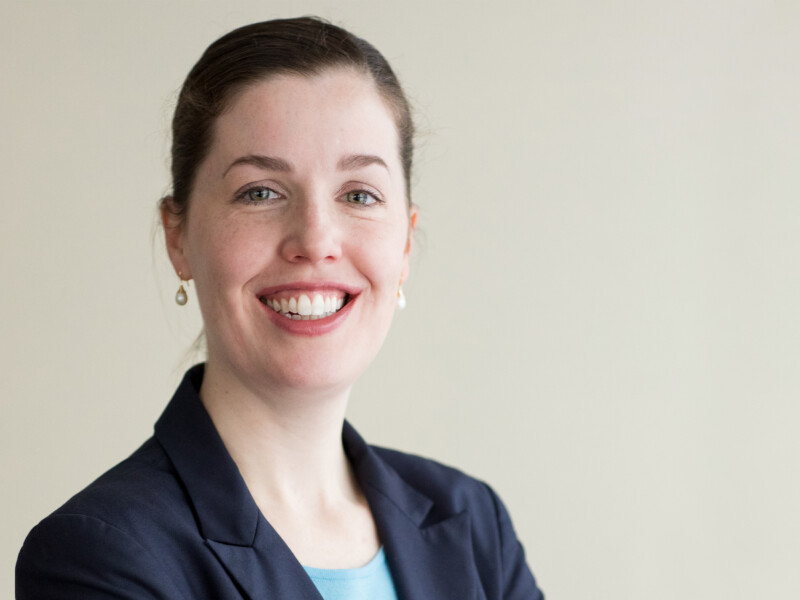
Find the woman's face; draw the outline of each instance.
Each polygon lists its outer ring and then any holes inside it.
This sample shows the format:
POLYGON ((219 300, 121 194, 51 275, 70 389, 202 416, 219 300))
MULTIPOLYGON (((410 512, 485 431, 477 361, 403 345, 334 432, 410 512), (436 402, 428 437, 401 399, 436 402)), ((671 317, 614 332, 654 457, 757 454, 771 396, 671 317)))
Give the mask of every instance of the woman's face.
POLYGON ((408 208, 394 119, 369 78, 350 70, 338 69, 315 76, 275 76, 243 90, 216 122, 210 152, 197 171, 187 216, 181 224, 165 213, 168 250, 175 269, 194 282, 207 333, 209 364, 252 389, 346 390, 375 356, 390 326, 399 285, 407 278, 415 211, 408 208))

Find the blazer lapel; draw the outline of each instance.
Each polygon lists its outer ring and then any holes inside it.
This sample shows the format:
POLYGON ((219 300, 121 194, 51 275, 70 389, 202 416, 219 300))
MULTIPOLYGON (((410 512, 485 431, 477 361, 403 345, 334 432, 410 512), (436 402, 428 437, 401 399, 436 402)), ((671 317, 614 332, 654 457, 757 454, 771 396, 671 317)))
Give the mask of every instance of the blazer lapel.
POLYGON ((242 546, 208 539, 209 546, 247 596, 253 600, 297 599, 302 600, 323 600, 310 578, 283 541, 265 519, 261 516, 253 546, 242 546))
POLYGON ((400 600, 472 600, 482 597, 475 573, 469 516, 466 512, 437 519, 431 516, 434 508, 431 500, 410 486, 363 441, 349 424, 345 423, 343 435, 346 448, 373 513, 381 539, 386 549, 386 556, 400 600))
POLYGON ((322 600, 313 583, 285 543, 260 513, 233 460, 227 451, 198 395, 204 368, 199 365, 189 371, 155 426, 155 435, 169 457, 185 487, 195 510, 201 535, 240 589, 252 600, 322 600))

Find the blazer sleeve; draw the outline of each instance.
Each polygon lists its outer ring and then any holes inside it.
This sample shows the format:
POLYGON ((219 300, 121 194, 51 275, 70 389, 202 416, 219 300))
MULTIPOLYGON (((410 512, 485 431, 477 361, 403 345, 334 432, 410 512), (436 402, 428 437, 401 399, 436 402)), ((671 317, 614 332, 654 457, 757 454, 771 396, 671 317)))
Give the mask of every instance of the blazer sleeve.
POLYGON ((169 576, 153 555, 122 530, 94 517, 75 514, 55 514, 46 519, 30 532, 21 550, 17 561, 15 591, 17 600, 110 600, 151 600, 155 599, 186 600, 184 596, 174 588, 169 576))
POLYGON ((544 596, 538 587, 534 577, 526 562, 524 550, 515 533, 508 511, 499 497, 492 488, 487 485, 488 490, 494 504, 496 518, 499 534, 502 589, 502 600, 544 600, 544 596))

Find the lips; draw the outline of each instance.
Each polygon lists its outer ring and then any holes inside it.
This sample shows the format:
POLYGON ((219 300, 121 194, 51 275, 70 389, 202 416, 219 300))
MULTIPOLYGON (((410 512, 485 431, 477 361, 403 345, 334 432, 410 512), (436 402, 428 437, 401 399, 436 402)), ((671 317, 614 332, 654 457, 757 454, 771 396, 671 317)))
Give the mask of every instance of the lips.
POLYGON ((333 331, 346 321, 362 291, 360 287, 352 286, 336 282, 306 281, 297 281, 260 290, 257 294, 257 298, 264 307, 272 323, 289 333, 305 336, 323 335, 333 331))
POLYGON ((295 320, 316 320, 325 318, 333 315, 343 308, 350 296, 345 292, 340 290, 329 290, 327 291, 311 291, 307 292, 287 291, 281 292, 267 296, 265 295, 259 296, 260 301, 277 313, 287 318, 295 320))

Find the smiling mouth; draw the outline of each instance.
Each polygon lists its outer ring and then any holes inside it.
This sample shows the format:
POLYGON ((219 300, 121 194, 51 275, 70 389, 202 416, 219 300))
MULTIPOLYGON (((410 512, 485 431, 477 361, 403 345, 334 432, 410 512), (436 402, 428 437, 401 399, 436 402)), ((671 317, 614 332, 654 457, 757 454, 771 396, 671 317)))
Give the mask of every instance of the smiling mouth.
POLYGON ((316 320, 328 317, 336 313, 344 307, 350 299, 350 295, 341 291, 286 294, 277 294, 269 297, 263 296, 259 297, 261 303, 287 318, 295 320, 316 320))

